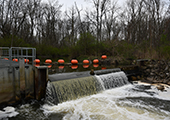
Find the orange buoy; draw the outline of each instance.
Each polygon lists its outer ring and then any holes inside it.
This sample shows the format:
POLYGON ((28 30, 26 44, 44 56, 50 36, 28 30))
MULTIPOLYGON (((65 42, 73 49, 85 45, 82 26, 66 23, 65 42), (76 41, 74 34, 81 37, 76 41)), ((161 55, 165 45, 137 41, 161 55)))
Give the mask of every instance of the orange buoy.
POLYGON ((83 60, 83 64, 89 64, 89 60, 83 60))
POLYGON ((48 68, 51 68, 52 66, 53 65, 49 65, 48 68))
POLYGON ((18 62, 18 59, 14 58, 13 61, 18 62))
POLYGON ((24 59, 25 64, 26 63, 29 63, 29 59, 24 59))
POLYGON ((60 66, 57 68, 61 69, 64 69, 64 66, 60 66))
POLYGON ((88 64, 84 64, 83 67, 84 68, 88 68, 90 66, 88 64))
POLYGON ((45 63, 51 64, 52 62, 52 60, 50 59, 46 59, 45 63))
POLYGON ((100 58, 105 59, 108 57, 106 55, 101 55, 103 56, 100 58))
POLYGON ((93 64, 93 67, 97 68, 98 66, 99 68, 99 64, 93 64))
POLYGON ((4 58, 6 60, 10 60, 8 58, 4 58))
POLYGON ((64 64, 65 61, 63 59, 59 59, 58 62, 60 64, 64 64))
POLYGON ((99 62, 99 60, 98 59, 94 59, 93 62, 94 64, 98 64, 99 62))
POLYGON ((73 64, 78 64, 78 60, 74 59, 72 59, 71 62, 73 64))
POLYGON ((72 65, 71 68, 73 69, 77 69, 78 67, 78 65, 72 65))
POLYGON ((35 59, 34 62, 36 64, 40 64, 40 60, 39 59, 35 59))
POLYGON ((105 67, 100 68, 103 70, 108 69, 105 67))
POLYGON ((34 66, 38 67, 39 66, 41 65, 39 64, 34 64, 34 66))

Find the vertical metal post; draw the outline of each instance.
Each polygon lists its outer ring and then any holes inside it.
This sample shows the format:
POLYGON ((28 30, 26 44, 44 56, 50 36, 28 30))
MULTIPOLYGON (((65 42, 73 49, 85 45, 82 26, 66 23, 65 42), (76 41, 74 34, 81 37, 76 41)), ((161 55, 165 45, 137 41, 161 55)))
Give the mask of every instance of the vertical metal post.
POLYGON ((21 47, 21 58, 23 58, 23 49, 21 47))

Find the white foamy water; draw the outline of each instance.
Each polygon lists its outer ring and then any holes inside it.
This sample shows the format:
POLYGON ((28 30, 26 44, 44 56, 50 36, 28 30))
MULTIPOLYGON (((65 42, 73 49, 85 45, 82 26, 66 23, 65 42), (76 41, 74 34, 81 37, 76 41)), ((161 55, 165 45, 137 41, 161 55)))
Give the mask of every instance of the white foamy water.
POLYGON ((8 107, 10 106, 3 108, 3 111, 0 111, 0 120, 3 119, 13 117, 19 114, 20 113, 16 112, 14 107, 8 107))
POLYGON ((49 116, 53 114, 59 114, 63 115, 62 119, 65 120, 169 120, 170 118, 170 97, 166 97, 170 94, 168 89, 167 88, 167 92, 161 92, 157 90, 153 87, 150 88, 152 89, 144 89, 140 87, 146 87, 149 85, 125 85, 125 86, 108 90, 102 92, 97 94, 85 97, 75 100, 64 102, 57 105, 53 105, 53 106, 47 104, 43 105, 41 109, 43 109, 45 115, 49 116))

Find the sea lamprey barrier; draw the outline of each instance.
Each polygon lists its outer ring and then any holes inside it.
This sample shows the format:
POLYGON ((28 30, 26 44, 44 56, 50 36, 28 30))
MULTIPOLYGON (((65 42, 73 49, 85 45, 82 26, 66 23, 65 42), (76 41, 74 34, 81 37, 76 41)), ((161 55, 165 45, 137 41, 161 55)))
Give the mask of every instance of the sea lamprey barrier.
MULTIPOLYGON (((62 103, 63 102, 76 99, 84 96, 88 96, 94 94, 95 94, 106 89, 109 89, 122 86, 128 84, 129 84, 128 79, 123 71, 118 71, 120 72, 113 72, 111 73, 98 75, 74 78, 62 80, 57 80, 57 76, 56 75, 56 80, 53 79, 55 79, 54 75, 50 76, 49 74, 49 80, 51 77, 52 81, 50 83, 50 80, 47 84, 46 95, 46 102, 54 104, 62 103)), ((87 76, 87 73, 83 73, 86 74, 87 76)), ((82 76, 82 73, 81 74, 82 76)), ((71 74, 70 75, 71 77, 71 74)))

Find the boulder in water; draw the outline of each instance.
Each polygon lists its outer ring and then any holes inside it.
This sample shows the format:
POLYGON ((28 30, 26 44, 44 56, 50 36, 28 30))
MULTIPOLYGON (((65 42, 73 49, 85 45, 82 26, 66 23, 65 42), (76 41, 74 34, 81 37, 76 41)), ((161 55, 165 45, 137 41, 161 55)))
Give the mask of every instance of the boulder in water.
POLYGON ((158 85, 157 88, 158 90, 163 91, 164 91, 165 87, 162 85, 158 85))

